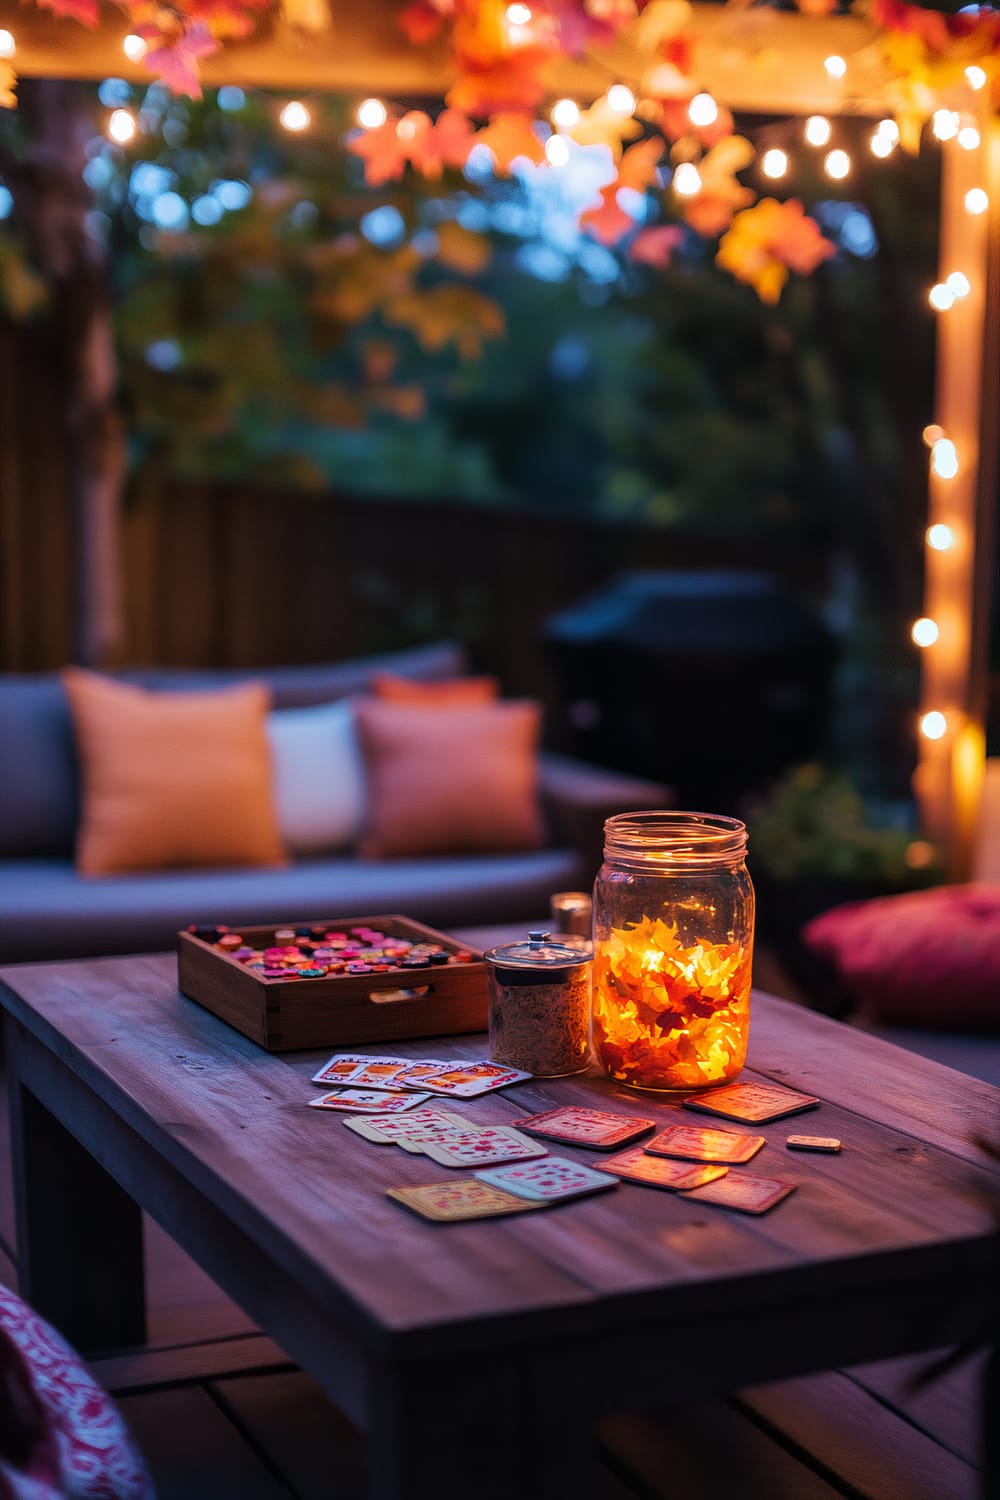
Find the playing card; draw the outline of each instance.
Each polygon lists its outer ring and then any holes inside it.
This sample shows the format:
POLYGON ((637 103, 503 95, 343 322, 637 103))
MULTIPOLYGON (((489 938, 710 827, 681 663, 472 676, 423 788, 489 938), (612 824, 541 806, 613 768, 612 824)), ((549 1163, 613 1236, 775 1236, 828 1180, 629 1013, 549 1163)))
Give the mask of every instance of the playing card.
POLYGON ((428 1098, 428 1094, 402 1093, 390 1093, 341 1087, 308 1102, 310 1107, 325 1109, 373 1114, 392 1114, 410 1109, 428 1098))
POLYGON ((476 1173, 477 1180, 529 1199, 544 1202, 556 1202, 617 1187, 617 1178, 562 1158, 548 1157, 541 1161, 491 1168, 476 1173))
POLYGON ((328 1060, 318 1072, 310 1080, 316 1083, 345 1083, 347 1079, 374 1060, 370 1056, 349 1054, 336 1054, 328 1060))
POLYGON ((387 1196, 424 1218, 438 1222, 455 1222, 522 1212, 543 1207, 542 1203, 530 1200, 472 1178, 387 1190, 387 1196))
POLYGON ((690 1160, 735 1164, 748 1162, 767 1142, 763 1136, 739 1134, 726 1130, 688 1126, 670 1126, 645 1143, 644 1150, 652 1155, 690 1160))
POLYGON ((788 1195, 796 1190, 797 1184, 780 1180, 755 1176, 748 1173, 732 1170, 723 1178, 682 1194, 694 1202, 703 1202, 751 1214, 763 1214, 788 1195))
POLYGON ((443 1071, 429 1075, 421 1080, 420 1087, 431 1092, 451 1095, 464 1098, 473 1097, 530 1078, 529 1073, 488 1062, 473 1062, 468 1064, 450 1065, 443 1071))
POLYGON ((654 1129, 655 1121, 577 1106, 566 1106, 513 1121, 514 1125, 530 1134, 544 1137, 599 1151, 611 1150, 627 1144, 654 1129))
POLYGON ((446 1069, 450 1066, 447 1061, 441 1060, 426 1059, 411 1061, 404 1071, 397 1076, 393 1083, 394 1088, 405 1087, 411 1088, 422 1086, 422 1080, 429 1075, 446 1069))
POLYGON ((821 1101, 817 1098, 775 1084, 751 1082, 726 1086, 686 1099, 683 1107, 708 1113, 755 1123, 766 1123, 781 1117, 817 1107, 821 1101))
POLYGON ((786 1138, 786 1148, 793 1150, 811 1151, 834 1154, 841 1151, 841 1143, 840 1139, 800 1135, 792 1135, 786 1138))
POLYGON ((508 1127, 487 1127, 441 1135, 423 1143, 422 1149, 432 1160, 449 1167, 486 1166, 495 1163, 524 1160, 547 1155, 545 1147, 508 1127))
POLYGON ((472 1128, 470 1123, 459 1116, 434 1109, 414 1109, 411 1113, 388 1118, 361 1116, 345 1120, 344 1124, 356 1133, 377 1144, 403 1143, 413 1138, 430 1139, 434 1134, 459 1128, 472 1128))
POLYGON ((648 1155, 641 1147, 634 1147, 608 1160, 605 1164, 608 1171, 620 1177, 646 1185, 675 1190, 695 1188, 727 1174, 728 1168, 724 1165, 671 1160, 648 1155))

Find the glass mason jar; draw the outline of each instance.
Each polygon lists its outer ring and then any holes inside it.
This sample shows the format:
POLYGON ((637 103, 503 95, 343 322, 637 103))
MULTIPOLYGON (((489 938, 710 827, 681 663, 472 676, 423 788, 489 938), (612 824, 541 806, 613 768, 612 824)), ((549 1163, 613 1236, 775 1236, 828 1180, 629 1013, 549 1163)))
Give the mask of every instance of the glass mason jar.
POLYGON ((593 1039, 596 1057, 612 1078, 634 1087, 659 1090, 703 1089, 732 1079, 744 1065, 748 1039, 755 899, 745 862, 746 826, 734 818, 689 812, 645 811, 614 816, 605 822, 605 861, 596 880, 594 898, 593 1039))

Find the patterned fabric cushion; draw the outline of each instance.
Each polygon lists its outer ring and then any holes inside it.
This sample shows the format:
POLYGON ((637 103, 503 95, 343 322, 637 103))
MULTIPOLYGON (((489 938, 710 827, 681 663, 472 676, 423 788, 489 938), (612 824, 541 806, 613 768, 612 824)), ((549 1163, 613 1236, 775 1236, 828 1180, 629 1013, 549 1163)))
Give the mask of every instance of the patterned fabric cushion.
POLYGON ((144 1464, 114 1403, 86 1370, 67 1342, 10 1290, 0 1286, 0 1489, 0 1500, 154 1500, 153 1488, 144 1464))

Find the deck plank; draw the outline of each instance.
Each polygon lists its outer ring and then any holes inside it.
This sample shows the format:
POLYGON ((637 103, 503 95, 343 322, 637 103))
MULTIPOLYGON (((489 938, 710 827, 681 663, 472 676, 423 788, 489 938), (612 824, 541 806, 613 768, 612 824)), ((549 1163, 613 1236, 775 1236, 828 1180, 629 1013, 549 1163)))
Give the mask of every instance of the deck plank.
POLYGON ((118 1404, 146 1459, 159 1500, 297 1500, 292 1489, 273 1475, 206 1391, 198 1385, 167 1391, 127 1396, 118 1404))
POLYGON ((980 1395, 987 1356, 985 1351, 976 1351, 926 1381, 921 1378, 947 1356, 947 1350, 855 1367, 845 1373, 864 1389, 903 1414, 942 1445, 969 1463, 982 1465, 982 1435, 980 1423, 980 1395))
POLYGON ((220 1407, 241 1430, 250 1431, 277 1471, 283 1474, 300 1500, 347 1500, 365 1492, 365 1442, 362 1434, 330 1403, 319 1386, 301 1371, 248 1376, 213 1382, 210 1388, 220 1407))

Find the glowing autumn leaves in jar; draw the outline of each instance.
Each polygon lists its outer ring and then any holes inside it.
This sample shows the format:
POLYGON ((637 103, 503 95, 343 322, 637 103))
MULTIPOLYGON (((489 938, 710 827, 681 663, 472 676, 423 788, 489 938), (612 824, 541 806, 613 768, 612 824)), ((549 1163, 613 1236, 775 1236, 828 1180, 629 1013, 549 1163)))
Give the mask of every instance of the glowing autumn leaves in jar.
POLYGON ((743 1065, 747 1049, 751 976, 751 946, 740 943, 682 942, 675 924, 648 917, 628 929, 613 928, 595 947, 593 1043, 599 1061, 613 1078, 630 1085, 654 1089, 689 1089, 720 1083, 734 1076, 743 1065))

